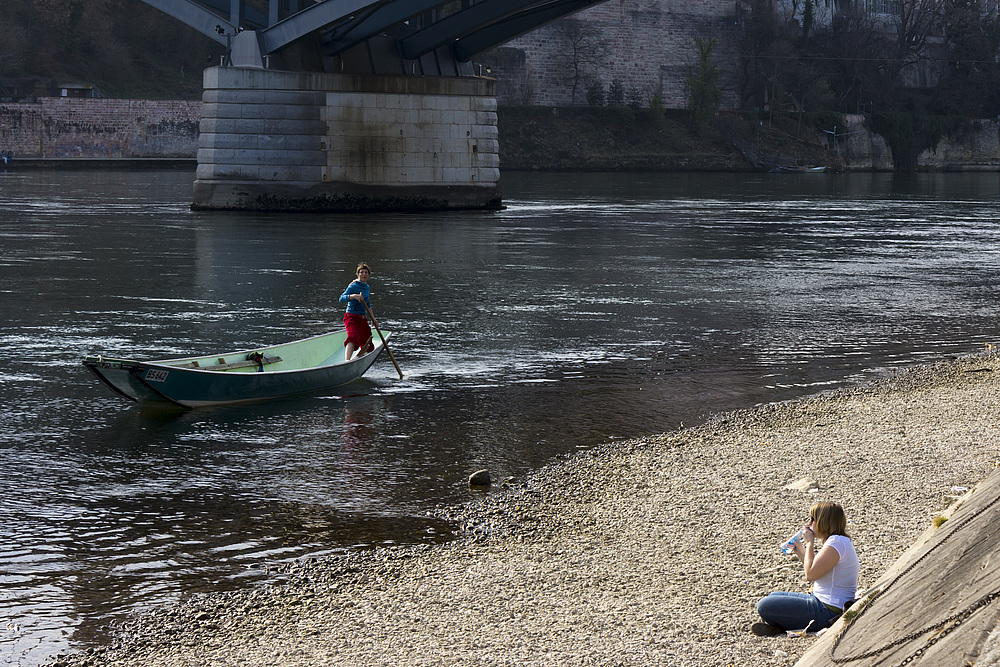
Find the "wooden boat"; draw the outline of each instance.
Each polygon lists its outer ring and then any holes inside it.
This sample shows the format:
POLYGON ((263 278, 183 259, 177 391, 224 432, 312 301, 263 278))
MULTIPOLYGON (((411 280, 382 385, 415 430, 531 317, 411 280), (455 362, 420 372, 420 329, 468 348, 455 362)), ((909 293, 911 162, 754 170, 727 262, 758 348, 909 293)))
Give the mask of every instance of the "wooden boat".
POLYGON ((816 166, 812 167, 798 166, 782 166, 771 169, 771 173, 824 173, 826 168, 825 166, 816 166))
POLYGON ((344 385, 360 378, 371 366, 386 347, 378 337, 373 340, 375 347, 371 352, 348 361, 344 360, 344 342, 348 332, 341 330, 274 346, 223 354, 154 361, 140 361, 110 358, 99 355, 87 355, 82 363, 113 391, 133 401, 165 402, 191 408, 215 405, 252 402, 329 389, 344 385))

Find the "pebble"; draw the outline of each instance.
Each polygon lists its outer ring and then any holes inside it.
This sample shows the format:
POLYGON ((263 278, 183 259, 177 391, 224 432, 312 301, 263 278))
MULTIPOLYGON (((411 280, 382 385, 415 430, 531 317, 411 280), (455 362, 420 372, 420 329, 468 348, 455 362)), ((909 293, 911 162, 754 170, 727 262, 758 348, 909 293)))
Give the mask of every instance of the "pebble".
POLYGON ((872 584, 947 505, 956 487, 971 488, 998 464, 995 444, 1000 438, 1000 372, 1000 356, 989 353, 902 371, 862 387, 715 416, 699 426, 632 440, 611 442, 551 464, 459 508, 442 508, 438 515, 452 521, 461 534, 448 544, 406 547, 394 546, 305 562, 288 569, 280 585, 228 594, 192 596, 167 609, 133 617, 117 626, 111 642, 59 658, 55 665, 140 667, 364 665, 717 665, 792 664, 816 639, 760 638, 749 634, 756 601, 774 589, 808 591, 798 563, 779 553, 778 544, 799 527, 810 503, 829 499, 844 504, 861 562, 861 587, 872 584), (788 490, 789 480, 816 479, 816 493, 788 490))

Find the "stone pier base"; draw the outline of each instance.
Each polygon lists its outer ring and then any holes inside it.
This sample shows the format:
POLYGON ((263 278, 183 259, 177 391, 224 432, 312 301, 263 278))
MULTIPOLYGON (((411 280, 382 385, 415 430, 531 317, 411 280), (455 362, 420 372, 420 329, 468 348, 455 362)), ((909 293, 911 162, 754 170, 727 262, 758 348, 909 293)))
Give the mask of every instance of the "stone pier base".
POLYGON ((281 71, 215 66, 206 70, 193 208, 284 211, 336 211, 495 209, 501 206, 494 80, 481 78, 353 75, 281 71))

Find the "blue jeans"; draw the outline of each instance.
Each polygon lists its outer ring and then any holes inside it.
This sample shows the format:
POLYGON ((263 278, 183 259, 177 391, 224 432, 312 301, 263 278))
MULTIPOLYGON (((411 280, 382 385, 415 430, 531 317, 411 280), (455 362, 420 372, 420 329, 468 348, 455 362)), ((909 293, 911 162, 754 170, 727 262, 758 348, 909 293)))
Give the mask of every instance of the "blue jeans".
POLYGON ((811 593, 781 592, 774 592, 757 602, 757 612, 766 623, 778 626, 786 630, 799 630, 809 626, 810 631, 816 631, 829 626, 839 614, 828 607, 811 593))

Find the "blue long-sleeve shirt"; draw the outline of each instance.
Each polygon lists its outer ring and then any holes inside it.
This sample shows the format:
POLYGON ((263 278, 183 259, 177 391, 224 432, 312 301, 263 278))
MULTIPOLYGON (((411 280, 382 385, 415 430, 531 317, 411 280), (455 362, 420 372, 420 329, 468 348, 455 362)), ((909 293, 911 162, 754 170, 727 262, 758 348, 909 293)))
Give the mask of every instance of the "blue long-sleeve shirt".
POLYGON ((366 315, 366 307, 356 300, 349 300, 349 295, 359 293, 363 295, 365 303, 370 307, 370 303, 369 299, 370 289, 369 284, 356 280, 349 284, 339 299, 340 303, 348 303, 346 312, 355 314, 366 315))

